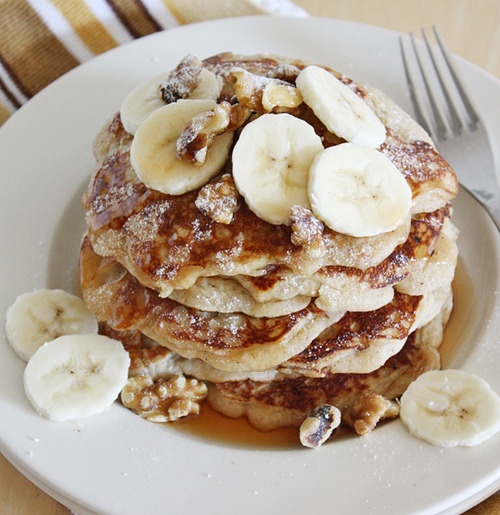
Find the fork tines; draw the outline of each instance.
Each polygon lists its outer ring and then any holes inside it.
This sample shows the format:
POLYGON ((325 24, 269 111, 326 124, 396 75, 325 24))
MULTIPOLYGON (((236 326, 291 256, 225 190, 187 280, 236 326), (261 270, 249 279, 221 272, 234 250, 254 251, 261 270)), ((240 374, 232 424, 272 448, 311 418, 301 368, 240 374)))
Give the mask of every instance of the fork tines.
POLYGON ((463 85, 454 66, 452 56, 445 46, 435 26, 433 32, 437 45, 432 45, 425 31, 422 30, 424 45, 416 41, 414 35, 410 34, 411 47, 413 52, 408 51, 406 42, 400 37, 400 45, 409 89, 417 120, 437 141, 441 141, 451 136, 457 136, 465 130, 475 130, 479 118, 466 93, 463 85), (419 91, 425 91, 427 101, 422 96, 419 91))

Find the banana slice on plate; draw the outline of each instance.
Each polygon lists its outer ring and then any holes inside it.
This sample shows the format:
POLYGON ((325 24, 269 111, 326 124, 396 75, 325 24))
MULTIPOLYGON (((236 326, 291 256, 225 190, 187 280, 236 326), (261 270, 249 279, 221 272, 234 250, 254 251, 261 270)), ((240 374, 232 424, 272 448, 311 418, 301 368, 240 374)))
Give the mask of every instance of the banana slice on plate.
POLYGON ((130 358, 120 342, 102 335, 92 334, 83 335, 65 335, 45 344, 36 351, 27 364, 24 374, 24 386, 26 394, 36 411, 45 418, 55 421, 76 420, 100 413, 109 408, 127 382, 130 358))
POLYGON ((292 205, 299 205, 309 208, 307 189, 309 168, 314 158, 323 148, 321 140, 309 123, 288 114, 263 114, 244 127, 237 142, 234 147, 232 156, 233 164, 233 175, 237 188, 244 198, 248 206, 256 215, 272 224, 288 224, 292 205))
POLYGON ((407 427, 411 434, 432 444, 446 447, 457 446, 475 446, 494 436, 500 429, 500 398, 482 378, 460 370, 442 370, 427 372, 418 377, 408 388, 401 398, 400 418, 407 427))
POLYGON ((324 150, 316 156, 311 166, 308 189, 312 210, 317 217, 333 230, 358 237, 378 235, 393 230, 406 220, 410 213, 412 202, 412 192, 404 177, 393 164, 381 152, 369 147, 363 147, 350 143, 343 143, 324 150))
POLYGON ((205 184, 222 169, 228 157, 233 138, 233 131, 229 130, 215 137, 207 153, 206 159, 202 165, 196 165, 180 158, 177 154, 177 141, 186 127, 195 116, 214 109, 217 105, 215 101, 206 99, 184 99, 164 106, 152 112, 137 129, 131 147, 130 156, 132 165, 140 180, 149 188, 171 195, 179 195, 195 189, 205 184))
MULTIPOLYGON (((166 105, 161 95, 161 85, 165 80, 167 75, 164 73, 142 83, 130 91, 130 92, 120 106, 120 117, 123 126, 128 133, 134 135, 140 124, 155 110, 166 105)), ((216 100, 218 97, 222 88, 222 79, 210 70, 203 68, 200 75, 201 82, 192 92, 189 96, 190 99, 205 99, 216 100)))
POLYGON ((58 289, 40 289, 19 295, 6 314, 6 336, 11 345, 20 358, 27 361, 43 343, 52 340, 61 335, 70 334, 97 333, 98 326, 96 318, 87 308, 82 299, 65 291, 58 289))
POLYGON ((350 142, 363 146, 378 148, 384 141, 386 137, 386 127, 366 103, 350 88, 325 69, 317 66, 312 65, 303 69, 299 74, 296 80, 296 86, 299 90, 305 102, 329 131, 350 142))

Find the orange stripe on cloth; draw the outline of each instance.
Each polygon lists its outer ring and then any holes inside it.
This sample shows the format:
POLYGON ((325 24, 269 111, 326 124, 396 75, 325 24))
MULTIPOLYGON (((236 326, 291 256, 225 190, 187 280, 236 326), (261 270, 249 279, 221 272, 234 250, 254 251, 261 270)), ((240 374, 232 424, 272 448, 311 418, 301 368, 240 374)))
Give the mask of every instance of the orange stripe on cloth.
POLYGON ((50 31, 25 0, 2 0, 0 4, 0 57, 12 80, 21 91, 28 97, 32 96, 54 80, 79 64, 78 60, 74 58, 62 44, 50 31))
POLYGON ((209 0, 163 0, 163 2, 180 24, 185 24, 220 18, 249 15, 264 14, 264 10, 260 9, 250 2, 246 0, 239 0, 236 2, 232 0, 219 0, 216 2, 209 0))
POLYGON ((82 0, 51 0, 52 4, 56 7, 71 25, 76 33, 90 50, 95 54, 99 54, 119 45, 106 28, 92 12, 82 0))
POLYGON ((0 126, 10 117, 11 113, 9 109, 7 107, 0 103, 0 126))
POLYGON ((107 2, 120 20, 133 37, 138 38, 162 30, 162 28, 152 16, 144 5, 140 0, 107 0, 107 2))

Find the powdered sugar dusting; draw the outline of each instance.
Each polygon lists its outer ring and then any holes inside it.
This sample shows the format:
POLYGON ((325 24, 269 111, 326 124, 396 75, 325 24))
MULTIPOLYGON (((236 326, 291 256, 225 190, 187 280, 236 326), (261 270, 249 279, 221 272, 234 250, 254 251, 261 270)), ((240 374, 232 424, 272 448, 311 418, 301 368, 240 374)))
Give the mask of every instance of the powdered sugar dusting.
POLYGON ((168 200, 161 200, 149 204, 141 211, 137 214, 130 217, 124 227, 127 234, 135 240, 139 239, 143 242, 154 242, 159 230, 159 228, 163 222, 166 213, 170 206, 168 200))
POLYGON ((92 208, 96 214, 100 214, 105 210, 117 204, 121 204, 135 193, 135 189, 134 185, 130 183, 126 183, 118 186, 113 185, 102 195, 95 198, 92 203, 92 208))

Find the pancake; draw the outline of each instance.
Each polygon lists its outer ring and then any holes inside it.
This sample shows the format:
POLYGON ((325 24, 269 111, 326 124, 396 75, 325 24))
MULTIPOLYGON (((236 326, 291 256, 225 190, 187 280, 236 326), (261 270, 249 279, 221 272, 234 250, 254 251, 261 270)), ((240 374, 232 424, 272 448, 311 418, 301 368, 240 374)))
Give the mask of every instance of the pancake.
POLYGON ((280 370, 290 375, 323 376, 329 373, 368 373, 380 367, 393 355, 400 351, 410 334, 428 323, 439 314, 444 307, 452 305, 452 294, 450 286, 442 289, 429 292, 421 296, 410 296, 397 292, 391 302, 376 310, 369 312, 348 312, 338 321, 325 330, 303 351, 286 362, 280 365, 280 370))
POLYGON ((193 286, 187 289, 171 291, 169 298, 183 305, 199 310, 223 313, 240 312, 255 317, 276 317, 296 312, 306 307, 311 301, 311 296, 297 295, 289 299, 260 302, 253 298, 250 294, 242 285, 232 278, 220 277, 200 277, 193 286))
MULTIPOLYGON (((199 382, 208 383, 208 404, 229 417, 246 416, 252 425, 261 430, 300 425, 310 411, 327 402, 341 409, 343 422, 364 435, 380 420, 398 415, 397 399, 420 373, 440 367, 439 348, 453 304, 451 285, 457 261, 457 231, 452 221, 452 201, 459 187, 454 173, 423 129, 380 90, 323 66, 367 104, 385 130, 385 140, 377 148, 404 178, 411 191, 411 211, 392 228, 373 236, 355 236, 332 230, 304 206, 293 205, 286 223, 272 224, 257 215, 238 190, 230 159, 202 184, 169 195, 145 184, 132 165, 131 150, 135 137, 126 130, 119 112, 112 116, 98 134, 93 147, 96 165, 82 200, 87 227, 80 250, 80 279, 84 301, 100 322, 100 332, 120 340, 131 356, 130 381, 122 400, 127 407, 151 420, 173 420, 162 408, 140 409, 142 396, 148 404, 169 381, 191 408, 177 410, 179 415, 197 413, 206 389, 199 382)), ((306 102, 277 103, 265 108, 261 86, 271 81, 290 93, 301 70, 311 63, 272 55, 243 56, 227 52, 201 60, 190 55, 166 75, 158 89, 158 105, 186 101, 200 83, 201 71, 212 72, 221 86, 212 115, 192 118, 176 144, 177 157, 201 165, 213 139, 230 131, 236 145, 245 126, 268 112, 288 114, 310 125, 324 149, 346 142, 327 128, 306 102), (236 74, 252 74, 249 92, 239 92, 236 74), (227 116, 221 126, 216 113, 227 116)))

